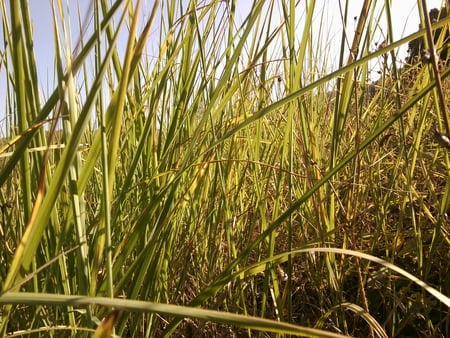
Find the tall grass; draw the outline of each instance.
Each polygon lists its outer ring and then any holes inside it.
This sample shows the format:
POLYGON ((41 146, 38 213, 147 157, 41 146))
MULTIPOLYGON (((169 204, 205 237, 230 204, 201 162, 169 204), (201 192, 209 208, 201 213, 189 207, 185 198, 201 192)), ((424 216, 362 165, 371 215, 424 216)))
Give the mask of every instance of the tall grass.
MULTIPOLYGON (((32 43, 33 24, 26 1, 1 2, 5 44, 2 59, 7 97, 4 124, 7 133, 0 146, 0 198, 2 217, 0 328, 2 335, 87 336, 107 316, 95 334, 125 336, 245 336, 294 335, 324 337, 355 336, 388 337, 415 334, 438 337, 448 335, 448 239, 446 214, 449 200, 448 153, 431 137, 447 114, 441 100, 445 97, 450 69, 445 64, 397 66, 397 47, 448 23, 447 18, 400 40, 392 41, 392 14, 387 4, 380 12, 377 0, 362 2, 354 38, 342 31, 339 56, 329 55, 326 13, 317 1, 299 2, 254 1, 247 14, 236 11, 236 2, 157 1, 148 9, 139 1, 100 1, 91 6, 88 17, 79 19, 82 37, 73 37, 63 2, 53 1, 53 41, 56 69, 55 90, 47 96, 41 94, 39 74, 32 43), (388 40, 379 49, 374 48, 382 15, 387 18, 388 40), (381 60, 380 79, 371 83, 371 66, 375 60, 381 60), (117 47, 125 35, 127 42, 125 51, 117 47)), ((349 22, 349 1, 342 4, 343 21, 349 22)), ((419 3, 422 19, 428 9, 419 3)), ((445 39, 437 40, 438 50, 445 39)))

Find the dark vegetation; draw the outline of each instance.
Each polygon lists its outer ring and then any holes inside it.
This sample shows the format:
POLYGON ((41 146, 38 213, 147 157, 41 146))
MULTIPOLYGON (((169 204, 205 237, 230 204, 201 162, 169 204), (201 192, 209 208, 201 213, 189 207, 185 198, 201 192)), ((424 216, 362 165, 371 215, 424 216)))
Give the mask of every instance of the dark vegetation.
MULTIPOLYGON (((433 35, 435 44, 438 44, 442 47, 436 51, 442 61, 446 62, 448 65, 448 53, 450 42, 450 32, 447 26, 443 26, 445 27, 436 29, 433 35)), ((426 50, 425 42, 424 41, 424 37, 421 37, 411 41, 408 46, 409 48, 408 52, 409 54, 407 61, 408 64, 416 64, 419 62, 424 50, 426 50)), ((440 20, 447 18, 448 15, 446 6, 439 9, 435 8, 430 10, 429 15, 431 22, 434 23, 438 22, 440 20)), ((424 28, 419 25, 419 29, 424 28)))

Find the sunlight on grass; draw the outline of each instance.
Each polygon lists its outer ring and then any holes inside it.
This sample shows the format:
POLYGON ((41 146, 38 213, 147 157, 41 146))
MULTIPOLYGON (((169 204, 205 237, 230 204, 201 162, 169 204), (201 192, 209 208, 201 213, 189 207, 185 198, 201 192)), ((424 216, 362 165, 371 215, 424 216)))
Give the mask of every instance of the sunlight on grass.
POLYGON ((342 20, 353 23, 356 34, 346 35, 343 22, 331 28, 324 9, 313 1, 253 1, 245 15, 236 12, 236 2, 156 1, 148 8, 139 1, 94 1, 87 18, 78 17, 81 38, 73 39, 65 2, 52 1, 53 46, 56 72, 54 90, 46 97, 42 94, 33 47, 33 27, 27 2, 1 1, 5 44, 0 61, 5 74, 7 135, 0 142, 0 193, 2 249, 0 253, 0 331, 2 336, 87 336, 104 337, 235 336, 382 337, 415 335, 441 337, 449 335, 447 323, 450 289, 448 281, 448 206, 450 202, 449 158, 444 141, 449 132, 446 103, 449 70, 447 58, 449 19, 439 16, 427 23, 424 2, 418 2, 423 30, 392 41, 392 12, 377 1, 362 1, 356 18, 349 17, 350 2, 342 2, 342 20), (338 56, 327 49, 331 29, 340 31, 338 56), (398 48, 410 44, 410 54, 407 62, 397 55, 398 48), (438 54, 426 58, 418 52, 434 45, 438 54), (388 33, 385 43, 378 42, 380 31, 388 33), (125 37, 126 49, 119 47, 125 37))

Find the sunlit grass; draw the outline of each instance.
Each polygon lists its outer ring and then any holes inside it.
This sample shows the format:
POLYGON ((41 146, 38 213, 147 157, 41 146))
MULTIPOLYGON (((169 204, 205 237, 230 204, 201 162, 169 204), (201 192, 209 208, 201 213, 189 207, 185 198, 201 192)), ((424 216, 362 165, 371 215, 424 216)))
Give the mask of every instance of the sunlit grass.
MULTIPOLYGON (((374 49, 377 26, 381 15, 388 17, 387 31, 392 30, 389 9, 378 12, 370 1, 362 2, 353 40, 342 34, 340 54, 332 59, 321 43, 329 39, 326 19, 316 24, 323 10, 312 3, 254 1, 248 15, 241 19, 234 2, 190 2, 185 8, 175 1, 156 2, 143 16, 140 2, 102 1, 93 5, 93 32, 84 34, 81 44, 71 38, 63 3, 55 1, 53 19, 57 84, 47 99, 41 96, 31 40, 32 25, 25 2, 2 5, 7 57, 1 67, 8 73, 6 84, 9 99, 6 109, 14 126, 0 145, 1 265, 1 334, 80 336, 91 334, 113 307, 120 310, 120 316, 110 316, 96 332, 97 336, 109 335, 113 325, 117 336, 241 336, 298 335, 324 337, 353 336, 405 336, 412 331, 427 336, 445 336, 448 332, 445 322, 449 304, 447 210, 449 196, 447 151, 435 143, 434 130, 445 131, 445 111, 438 99, 439 89, 445 96, 450 68, 441 65, 442 84, 437 84, 431 66, 395 67, 395 49, 425 34, 425 30, 374 49), (373 82, 371 65, 374 60, 384 60, 379 80, 373 82), (120 37, 126 35, 128 43, 125 52, 116 47, 120 37), (149 46, 158 46, 152 55, 149 46)), ((434 28, 448 25, 448 20, 435 23, 434 28)))

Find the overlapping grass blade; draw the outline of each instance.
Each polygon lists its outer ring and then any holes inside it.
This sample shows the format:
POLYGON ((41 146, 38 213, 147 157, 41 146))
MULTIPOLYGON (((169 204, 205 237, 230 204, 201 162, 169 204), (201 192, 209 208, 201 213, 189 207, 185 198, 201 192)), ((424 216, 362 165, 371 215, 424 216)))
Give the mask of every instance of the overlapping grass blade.
MULTIPOLYGON (((433 90, 436 84, 425 66, 395 67, 397 47, 424 35, 425 29, 394 42, 389 7, 379 11, 379 1, 364 1, 355 24, 358 33, 350 46, 344 30, 338 65, 328 55, 327 16, 317 2, 254 1, 242 18, 236 2, 157 1, 147 9, 143 2, 103 1, 93 4, 94 24, 83 28, 90 18, 79 15, 81 38, 74 42, 68 31, 71 26, 63 2, 55 2, 54 28, 57 89, 46 98, 39 95, 33 51, 28 49, 32 28, 27 11, 10 20, 2 1, 7 55, 15 60, 7 64, 8 87, 15 95, 8 108, 18 126, 0 145, 1 226, 4 248, 0 253, 3 310, 2 332, 44 334, 65 326, 73 336, 83 335, 116 306, 126 309, 114 325, 118 335, 145 336, 236 334, 246 336, 258 334, 330 336, 338 335, 294 325, 306 323, 349 335, 401 335, 410 327, 425 335, 438 335, 445 331, 443 324, 448 304, 446 283, 446 210, 450 194, 446 180, 448 155, 433 143, 432 126, 440 125, 433 90), (388 42, 372 50, 384 15, 388 20, 388 42), (8 34, 21 18, 23 47, 8 34), (381 80, 370 79, 371 66, 378 61, 381 80), (15 82, 29 78, 32 86, 15 91, 15 82), (123 51, 116 45, 120 36, 130 43, 123 51), (29 200, 29 210, 19 206, 23 196, 29 200)), ((344 2, 342 28, 350 21, 350 2, 344 2)), ((450 69, 443 63, 440 76, 446 83, 450 69)), ((434 30, 448 25, 449 18, 432 24, 434 30)), ((112 321, 103 331, 112 331, 112 321)))

